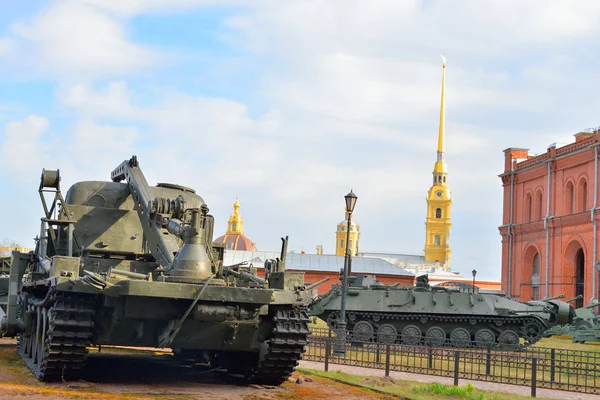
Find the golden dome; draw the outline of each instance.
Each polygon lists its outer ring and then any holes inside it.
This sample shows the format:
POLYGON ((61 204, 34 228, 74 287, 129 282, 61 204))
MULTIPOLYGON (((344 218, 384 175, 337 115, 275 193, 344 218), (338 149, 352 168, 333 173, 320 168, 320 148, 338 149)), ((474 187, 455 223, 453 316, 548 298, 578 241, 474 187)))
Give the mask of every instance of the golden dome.
POLYGON ((237 195, 236 200, 233 205, 234 211, 230 217, 228 223, 228 227, 225 235, 221 236, 214 241, 216 243, 225 243, 225 249, 232 250, 240 250, 255 251, 257 250, 254 242, 244 235, 243 219, 239 212, 240 205, 237 195))

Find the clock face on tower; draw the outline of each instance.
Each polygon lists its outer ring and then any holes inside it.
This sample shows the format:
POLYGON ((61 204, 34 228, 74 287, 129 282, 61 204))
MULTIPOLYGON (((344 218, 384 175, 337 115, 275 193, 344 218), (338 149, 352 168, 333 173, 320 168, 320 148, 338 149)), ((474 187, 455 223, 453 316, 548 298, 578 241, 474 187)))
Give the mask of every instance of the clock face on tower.
POLYGON ((436 196, 439 198, 441 198, 443 193, 441 193, 443 192, 438 190, 436 193, 436 196))

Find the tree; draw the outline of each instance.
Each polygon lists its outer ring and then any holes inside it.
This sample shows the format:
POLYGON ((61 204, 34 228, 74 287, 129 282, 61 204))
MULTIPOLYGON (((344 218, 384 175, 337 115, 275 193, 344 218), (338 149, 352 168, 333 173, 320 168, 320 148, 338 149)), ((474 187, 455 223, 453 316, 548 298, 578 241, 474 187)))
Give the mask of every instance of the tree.
POLYGON ((5 256, 10 256, 10 250, 6 250, 9 249, 13 248, 22 247, 17 242, 11 239, 4 237, 0 239, 0 257, 5 256))

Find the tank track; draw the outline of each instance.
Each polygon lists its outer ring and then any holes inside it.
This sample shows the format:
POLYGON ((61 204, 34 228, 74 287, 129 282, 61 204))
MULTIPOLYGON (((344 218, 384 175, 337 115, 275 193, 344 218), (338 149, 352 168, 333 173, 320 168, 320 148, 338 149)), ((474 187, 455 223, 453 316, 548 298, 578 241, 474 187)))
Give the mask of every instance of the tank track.
POLYGON ((308 308, 305 306, 299 306, 291 307, 278 307, 273 316, 273 327, 271 333, 271 337, 264 353, 260 355, 258 365, 253 369, 249 378, 249 382, 260 384, 275 385, 279 385, 286 381, 295 369, 303 355, 310 331, 308 324, 309 320, 308 313, 308 308))
POLYGON ((51 290, 44 300, 40 300, 28 295, 21 299, 26 302, 26 312, 31 320, 31 331, 19 335, 17 352, 32 371, 38 380, 47 382, 61 379, 76 377, 77 373, 84 367, 88 352, 87 348, 92 340, 93 319, 94 311, 93 303, 88 299, 79 295, 69 294, 62 292, 55 292, 51 290))
MULTIPOLYGON (((449 315, 431 314, 401 313, 355 312, 347 312, 349 330, 360 321, 366 321, 376 326, 392 323, 399 320, 415 324, 426 324, 430 326, 438 326, 448 333, 444 328, 449 324, 469 326, 484 325, 477 329, 489 329, 494 333, 496 341, 493 345, 478 343, 472 340, 459 347, 495 347, 515 349, 522 349, 532 345, 542 339, 547 328, 538 318, 531 316, 517 316, 513 317, 468 315, 449 315), (518 334, 523 343, 506 345, 498 342, 499 334, 507 328, 518 334)), ((338 313, 332 313, 328 318, 328 325, 335 330, 338 313)), ((457 347, 447 337, 441 347, 457 347)), ((396 344, 401 341, 401 332, 397 332, 396 344)), ((424 344, 425 332, 422 330, 422 338, 418 344, 424 344)), ((374 332, 373 341, 377 341, 377 331, 374 332)))

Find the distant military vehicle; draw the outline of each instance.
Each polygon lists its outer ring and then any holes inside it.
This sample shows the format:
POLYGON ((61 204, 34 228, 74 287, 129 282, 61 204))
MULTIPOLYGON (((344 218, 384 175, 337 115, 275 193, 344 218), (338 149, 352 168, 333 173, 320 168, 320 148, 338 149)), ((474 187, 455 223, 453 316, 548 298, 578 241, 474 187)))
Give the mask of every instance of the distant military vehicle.
POLYGON ((6 311, 8 296, 8 288, 10 265, 10 257, 0 257, 0 318, 5 315, 6 311))
MULTIPOLYGON (((409 345, 454 346, 502 347, 513 348, 530 345, 538 341, 546 330, 553 326, 570 323, 574 316, 574 308, 558 300, 518 302, 499 296, 465 292, 458 288, 430 287, 426 276, 418 278, 416 286, 407 288, 385 286, 373 276, 365 275, 350 276, 346 300, 347 328, 354 340, 361 342, 375 341, 387 344, 400 343, 409 345)), ((329 292, 316 300, 310 307, 311 314, 325 320, 332 329, 337 329, 341 298, 341 287, 335 284, 329 292)))
POLYGON ((266 276, 261 278, 245 265, 223 266, 223 246, 213 245, 213 219, 203 199, 192 189, 174 184, 160 183, 153 187, 148 184, 135 156, 120 164, 111 174, 111 182, 88 181, 75 183, 63 198, 60 188, 59 170, 43 170, 39 188, 44 214, 35 250, 29 253, 13 252, 10 270, 7 313, 0 319, 0 331, 6 336, 18 336, 18 352, 39 380, 47 381, 76 375, 84 366, 88 345, 116 345, 173 348, 177 353, 227 369, 230 373, 242 375, 252 382, 279 385, 289 377, 303 354, 309 333, 307 308, 311 293, 304 288, 303 273, 285 271, 286 237, 280 258, 265 262, 266 276), (46 197, 49 192, 54 195, 51 202, 46 197))
MULTIPOLYGON (((592 311, 594 305, 582 307, 575 309, 575 315, 572 322, 566 325, 557 325, 548 330, 544 333, 544 337, 548 337, 558 335, 565 335, 572 336, 575 330, 590 328, 593 324, 593 320, 595 316, 592 311)), ((569 303, 576 300, 583 299, 582 294, 567 300, 565 302, 569 303)))
POLYGON ((572 336, 572 342, 575 343, 596 342, 600 341, 600 315, 594 314, 593 310, 600 306, 600 303, 596 302, 587 306, 581 307, 575 310, 576 316, 568 331, 564 334, 572 336))

